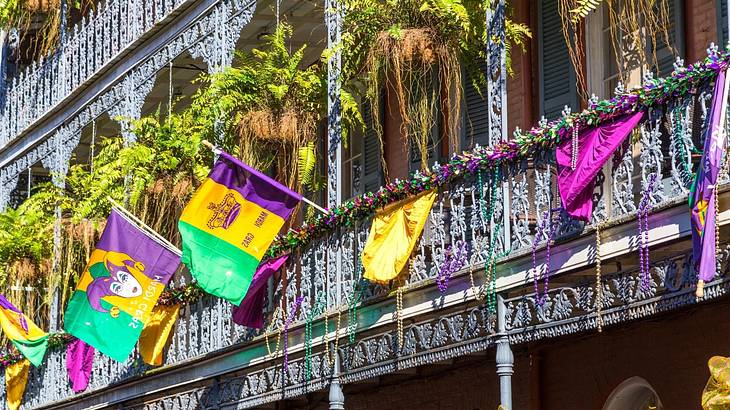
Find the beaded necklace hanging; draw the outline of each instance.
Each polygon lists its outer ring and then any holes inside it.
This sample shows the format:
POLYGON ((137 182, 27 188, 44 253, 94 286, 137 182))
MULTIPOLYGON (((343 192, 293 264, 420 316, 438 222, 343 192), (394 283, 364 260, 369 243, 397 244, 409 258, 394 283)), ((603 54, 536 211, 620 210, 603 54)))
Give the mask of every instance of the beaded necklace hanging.
POLYGON ((274 359, 278 354, 280 346, 282 331, 281 327, 278 328, 275 350, 272 352, 270 347, 269 340, 269 336, 272 330, 276 323, 278 316, 282 313, 281 305, 278 305, 272 317, 271 322, 267 328, 264 333, 268 356, 274 359))
POLYGON ((650 198, 657 178, 657 173, 651 173, 646 188, 642 193, 642 197, 637 214, 638 218, 639 240, 639 264, 641 280, 641 288, 644 292, 649 291, 651 284, 649 251, 648 216, 651 210, 652 206, 650 198))
MULTIPOLYGON (((326 306, 326 293, 322 292, 319 293, 315 304, 307 316, 305 324, 305 374, 306 380, 310 380, 312 372, 312 362, 311 358, 312 354, 313 334, 313 322, 315 317, 319 316, 326 306)), ((325 335, 326 337, 326 330, 325 335)))
POLYGON ((532 245, 531 253, 532 259, 532 268, 531 270, 533 279, 534 291, 536 298, 536 302, 538 306, 542 307, 547 299, 549 284, 551 260, 551 245, 554 233, 552 221, 552 210, 546 210, 536 232, 532 245), (539 274, 537 265, 536 256, 537 247, 539 243, 538 238, 547 233, 546 242, 546 247, 545 270, 544 274, 539 274), (543 277, 544 281, 543 286, 543 292, 540 294, 538 283, 539 277, 543 277))
POLYGON ((463 268, 467 264, 468 244, 463 241, 458 241, 455 247, 449 246, 445 252, 444 262, 440 266, 436 281, 437 286, 440 292, 443 293, 448 289, 449 280, 453 274, 463 268))
POLYGON ((602 223, 597 223, 595 230, 595 238, 596 242, 595 249, 596 266, 595 271, 595 292, 596 296, 595 303, 597 316, 596 321, 597 329, 599 333, 602 332, 604 321, 603 322, 602 312, 604 301, 604 295, 602 282, 601 261, 602 263, 601 254, 601 237, 602 223))
POLYGON ((283 338, 284 342, 283 353, 284 357, 283 364, 284 374, 286 379, 288 372, 288 364, 289 366, 288 357, 288 329, 291 323, 295 317, 298 310, 303 300, 303 296, 299 296, 296 300, 295 304, 292 310, 286 319, 284 326, 284 334, 283 338))
POLYGON ((329 343, 326 339, 329 332, 328 321, 328 315, 325 310, 324 327, 325 325, 324 333, 325 355, 325 359, 329 368, 333 368, 335 363, 335 357, 338 353, 339 345, 339 340, 340 338, 339 333, 341 324, 341 320, 342 310, 338 308, 337 315, 334 340, 334 345, 333 347, 334 351, 330 353, 329 343))
MULTIPOLYGON (((669 112, 670 120, 673 130, 671 134, 671 141, 675 153, 678 157, 680 179, 686 184, 691 183, 693 176, 690 159, 687 156, 687 152, 684 146, 684 142, 681 136, 687 131, 683 128, 682 112, 684 108, 678 104, 669 112)), ((687 127, 690 131, 692 127, 694 108, 694 100, 690 98, 689 105, 687 116, 688 116, 687 127)), ((690 148, 691 153, 700 153, 693 144, 690 148)))
POLYGON ((404 286, 402 286, 397 288, 396 295, 396 310, 397 332, 397 342, 398 352, 401 352, 403 347, 404 342, 403 319, 402 308, 403 310, 403 304, 402 297, 404 286))
MULTIPOLYGON (((491 314, 496 312, 496 266, 497 254, 495 251, 497 239, 501 233, 501 224, 497 224, 490 236, 489 248, 485 262, 485 297, 488 310, 491 314)), ((485 231, 487 230, 486 225, 493 220, 498 191, 497 183, 501 178, 501 171, 500 167, 495 167, 491 169, 490 183, 487 188, 488 193, 484 194, 482 170, 477 173, 477 179, 478 189, 480 193, 480 209, 485 231), (488 206, 485 204, 488 196, 488 206)))
MULTIPOLYGON (((358 308, 368 282, 363 278, 361 277, 359 282, 353 287, 353 291, 348 304, 348 337, 349 343, 354 343, 356 334, 358 319, 358 308)), ((360 276, 361 276, 362 267, 360 267, 360 276)), ((359 260, 357 265, 360 265, 359 260)))
POLYGON ((571 170, 574 171, 576 170, 579 151, 579 144, 578 140, 579 134, 579 127, 577 123, 572 127, 571 151, 571 170))

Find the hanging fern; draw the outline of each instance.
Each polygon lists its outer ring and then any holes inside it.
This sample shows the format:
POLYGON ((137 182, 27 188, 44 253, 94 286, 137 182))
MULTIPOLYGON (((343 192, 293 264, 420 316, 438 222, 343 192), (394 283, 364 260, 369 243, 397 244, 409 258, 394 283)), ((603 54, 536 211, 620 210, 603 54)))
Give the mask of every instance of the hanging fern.
POLYGON ((591 12, 596 10, 601 4, 602 0, 577 0, 577 7, 570 10, 572 16, 571 18, 574 23, 577 23, 581 19, 585 18, 591 12))
POLYGON ((309 141, 307 144, 299 148, 298 153, 298 171, 299 183, 304 186, 310 186, 314 180, 314 176, 316 167, 316 148, 313 141, 309 141))

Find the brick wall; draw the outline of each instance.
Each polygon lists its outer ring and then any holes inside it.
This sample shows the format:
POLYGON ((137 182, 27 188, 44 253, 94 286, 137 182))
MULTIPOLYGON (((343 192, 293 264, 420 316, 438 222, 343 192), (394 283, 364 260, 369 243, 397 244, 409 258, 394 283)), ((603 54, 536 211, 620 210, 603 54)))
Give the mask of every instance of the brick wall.
POLYGON ((716 0, 686 0, 685 5, 685 25, 684 29, 686 34, 686 61, 688 64, 706 57, 706 49, 711 42, 718 42, 716 8, 716 0))
MULTIPOLYGON (((601 409, 611 392, 626 379, 636 376, 646 379, 658 394, 665 410, 699 409, 700 397, 708 377, 707 360, 714 355, 730 356, 730 320, 726 320, 730 305, 730 300, 672 313, 662 317, 605 329, 603 333, 591 332, 576 336, 549 340, 536 344, 515 346, 515 374, 513 378, 513 410, 566 410, 601 409)), ((499 400, 498 379, 495 372, 494 349, 485 354, 458 359, 455 363, 424 367, 415 374, 385 375, 366 384, 345 385, 347 410, 435 410, 439 409, 496 410, 499 400)), ((321 395, 305 406, 290 404, 285 409, 304 408, 327 409, 326 395, 321 395)))

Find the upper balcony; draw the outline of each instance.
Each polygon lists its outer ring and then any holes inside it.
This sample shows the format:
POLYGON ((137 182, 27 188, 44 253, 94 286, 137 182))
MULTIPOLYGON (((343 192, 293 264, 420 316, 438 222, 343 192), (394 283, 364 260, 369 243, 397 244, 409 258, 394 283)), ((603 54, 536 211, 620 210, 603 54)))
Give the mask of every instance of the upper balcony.
POLYGON ((110 0, 102 2, 69 31, 66 41, 56 52, 29 65, 8 81, 0 110, 0 115, 3 119, 0 129, 0 150, 4 148, 60 106, 68 103, 81 87, 88 86, 115 62, 122 58, 174 16, 193 3, 185 0, 110 0))
MULTIPOLYGON (((88 390, 74 395, 67 380, 64 343, 50 349, 42 367, 32 368, 24 403, 28 408, 245 408, 302 396, 328 386, 336 360, 342 383, 359 383, 371 378, 486 351, 505 341, 516 344, 587 331, 626 322, 722 296, 728 291, 726 244, 719 252, 723 266, 720 277, 706 286, 706 299, 694 299, 695 272, 690 253, 687 197, 712 98, 712 76, 691 80, 688 88, 667 92, 672 101, 653 100, 640 126, 599 173, 593 195, 593 217, 589 223, 573 221, 561 210, 555 155, 556 130, 570 120, 599 113, 606 102, 591 101, 588 111, 572 114, 567 108, 559 120, 539 123, 534 134, 546 138, 525 143, 525 133, 517 132, 511 142, 500 141, 506 134, 504 101, 504 72, 490 78, 489 107, 482 98, 466 108, 482 119, 481 138, 494 143, 466 151, 380 188, 362 180, 364 171, 381 160, 363 151, 347 159, 351 166, 328 180, 338 189, 348 186, 354 195, 368 190, 280 240, 276 246, 290 248, 297 258, 268 288, 267 329, 259 332, 233 323, 230 303, 195 291, 181 300, 182 309, 160 367, 153 368, 142 363, 137 352, 121 364, 97 352, 88 390), (439 191, 422 236, 408 262, 406 276, 386 287, 362 282, 361 256, 376 208, 416 194, 427 185, 439 191), (650 270, 645 273, 634 255, 643 243, 651 254, 650 270), (642 228, 638 225, 639 209, 650 210, 642 228), (495 150, 501 150, 509 161, 493 161, 495 150)), ((52 59, 32 66, 9 86, 0 127, 0 165, 5 166, 20 152, 26 160, 0 175, 4 184, 48 154, 55 165, 53 171, 68 172, 68 160, 79 141, 92 151, 100 112, 110 124, 116 106, 130 108, 120 113, 140 115, 150 89, 156 103, 172 97, 178 78, 162 70, 184 59, 187 65, 197 56, 216 65, 231 54, 211 54, 235 43, 239 33, 250 19, 255 2, 225 1, 112 0, 73 29, 65 46, 52 59), (38 134, 31 142, 17 143, 27 133, 38 134), (14 145, 22 146, 13 154, 2 154, 14 145)), ((729 176, 726 167, 721 180, 721 209, 727 209, 729 176)), ((617 89, 617 101, 637 101, 641 92, 617 89)), ((729 230, 730 210, 718 214, 722 237, 729 230)), ((172 288, 195 289, 186 275, 178 276, 172 288)), ((337 71, 330 70, 328 97, 336 95, 337 71)), ((258 32, 251 30, 241 41, 248 47, 256 43, 258 32)), ((321 30, 325 19, 297 16, 321 30)), ((341 124, 330 106, 330 131, 341 124)), ((665 83, 647 78, 645 92, 665 83)), ((686 77, 687 67, 678 66, 675 78, 686 77)), ((327 164, 343 165, 342 157, 327 164)), ((270 14, 261 26, 271 25, 270 14)))
MULTIPOLYGON (((606 327, 694 303, 694 272, 688 240, 690 233, 687 200, 690 182, 685 171, 697 165, 692 153, 707 121, 713 81, 694 81, 686 94, 676 94, 671 116, 654 105, 628 141, 600 172, 593 197, 595 211, 591 223, 575 222, 560 210, 553 145, 532 146, 521 153, 514 142, 500 147, 515 154, 494 173, 482 168, 494 154, 494 149, 478 147, 426 172, 416 172, 409 181, 395 181, 376 192, 359 196, 278 243, 291 248, 298 258, 270 289, 266 314, 271 324, 263 334, 232 323, 231 304, 208 295, 187 299, 160 369, 143 365, 136 353, 123 364, 97 353, 89 389, 82 395, 74 395, 66 380, 64 348, 51 349, 44 365, 33 369, 25 402, 29 408, 59 408, 63 406, 137 408, 173 405, 229 406, 250 407, 324 388, 329 383, 335 351, 342 365, 342 383, 356 383, 370 377, 489 349, 505 336, 515 344, 595 329, 601 319, 606 327), (424 233, 409 260, 406 278, 387 287, 361 283, 360 256, 370 228, 371 217, 357 212, 364 201, 387 202, 412 195, 428 183, 438 190, 438 197, 430 213, 424 233), (634 254, 640 246, 642 232, 637 223, 639 209, 648 210, 646 243, 651 253, 651 268, 644 288, 634 254), (603 290, 600 300, 595 291, 595 262, 602 261, 605 272, 597 278, 603 290), (662 120, 670 121, 671 127, 661 126, 662 120)), ((722 274, 706 287, 705 301, 722 296, 728 287, 726 248, 721 249, 722 274)), ((721 209, 727 209, 729 178, 726 171, 721 174, 721 209)), ((723 236, 730 218, 730 210, 717 215, 723 236)), ((537 130, 556 130, 561 122, 542 122, 537 130)), ((635 101, 636 90, 618 96, 617 101, 635 101)), ((178 278, 176 286, 186 286, 184 278, 178 278)), ((590 116, 593 108, 578 115, 590 116)), ((566 111, 563 118, 577 118, 566 111)))

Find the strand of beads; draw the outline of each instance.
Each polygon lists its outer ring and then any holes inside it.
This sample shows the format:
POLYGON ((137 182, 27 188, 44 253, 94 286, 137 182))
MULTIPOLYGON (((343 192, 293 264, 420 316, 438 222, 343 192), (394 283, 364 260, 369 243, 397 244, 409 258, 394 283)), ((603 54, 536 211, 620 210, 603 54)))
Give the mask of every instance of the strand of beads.
POLYGON ((348 337, 349 343, 354 343, 356 334, 358 318, 358 307, 362 298, 367 281, 363 277, 353 289, 353 293, 350 299, 348 309, 348 337))
POLYGON ((303 296, 298 296, 292 310, 286 319, 284 326, 284 337, 283 335, 284 343, 283 354, 284 356, 283 365, 285 377, 286 379, 288 372, 288 364, 289 366, 288 357, 288 329, 291 323, 296 315, 296 313, 300 306, 303 300, 303 296))
POLYGON ((476 287, 474 279, 473 270, 473 263, 470 262, 469 265, 469 270, 468 270, 470 282, 471 289, 472 293, 477 300, 482 299, 483 295, 481 290, 476 287))
POLYGON ((497 224, 494 230, 490 245, 489 255, 485 264, 485 289, 488 313, 496 313, 496 267, 497 255, 495 251, 497 238, 501 233, 501 224, 497 224))
MULTIPOLYGON (((306 380, 310 380, 312 372, 312 356, 313 322, 315 317, 319 315, 326 304, 325 293, 320 293, 314 306, 307 316, 305 324, 305 374, 306 380)), ((325 336, 326 338, 326 331, 325 336)))
POLYGON ((604 301, 604 295, 602 281, 601 260, 601 234, 602 224, 598 223, 596 226, 596 239, 595 251, 596 255, 595 284, 595 289, 596 297, 595 301, 596 305, 596 312, 597 316, 596 321, 597 328, 599 333, 602 332, 604 322, 603 321, 602 312, 604 301))
POLYGON ((448 289, 448 284, 450 279, 453 274, 463 268, 466 263, 468 249, 468 245, 463 241, 458 241, 455 247, 449 246, 446 251, 444 261, 440 266, 436 281, 437 286, 440 292, 443 293, 448 289))
POLYGON ((537 305, 542 307, 547 298, 549 286, 551 259, 551 245, 553 237, 552 210, 546 210, 543 214, 543 218, 537 230, 533 241, 531 253, 532 259, 532 272, 534 291, 537 305), (539 274, 538 271, 536 256, 537 247, 539 242, 538 239, 545 234, 547 232, 546 241, 546 251, 545 270, 544 274, 539 274), (540 277, 544 277, 543 292, 540 294, 538 283, 540 277))
POLYGON ((577 122, 572 128, 571 152, 571 170, 575 170, 577 166, 577 162, 579 151, 579 128, 577 122))
MULTIPOLYGON (((497 239, 501 233, 501 224, 496 224, 490 235, 489 247, 485 263, 485 289, 488 311, 491 313, 496 313, 496 263, 497 255, 495 251, 497 239)), ((501 171, 499 167, 491 169, 490 183, 487 188, 488 192, 489 202, 488 210, 484 205, 484 195, 482 195, 481 201, 482 219, 491 225, 495 211, 495 206, 497 199, 497 188, 498 182, 501 178, 501 171)))
POLYGON ((273 327, 276 323, 278 316, 282 313, 281 305, 279 305, 272 316, 271 322, 268 329, 264 332, 266 345, 268 354, 269 357, 274 358, 278 354, 280 346, 282 331, 280 327, 278 330, 275 349, 272 353, 269 342, 269 336, 273 327))
POLYGON ((719 193, 716 184, 714 195, 715 217, 715 246, 716 268, 716 275, 718 275, 721 270, 721 259, 719 254, 720 252, 720 243, 719 212, 719 193))
POLYGON ((396 310, 397 332, 397 340, 398 352, 402 352, 404 342, 403 319, 403 312, 402 314, 403 305, 402 296, 404 287, 401 286, 397 288, 396 295, 396 310))
POLYGON ((338 308, 336 324, 333 350, 331 360, 328 354, 329 367, 334 368, 336 355, 338 354, 340 336, 339 336, 341 321, 342 310, 338 308))
POLYGON ((646 188, 643 192, 637 213, 638 217, 639 241, 639 264, 641 280, 641 289, 645 292, 649 291, 651 285, 650 270, 649 247, 648 220, 648 216, 651 210, 651 202, 650 198, 657 178, 657 173, 651 173, 646 188))

